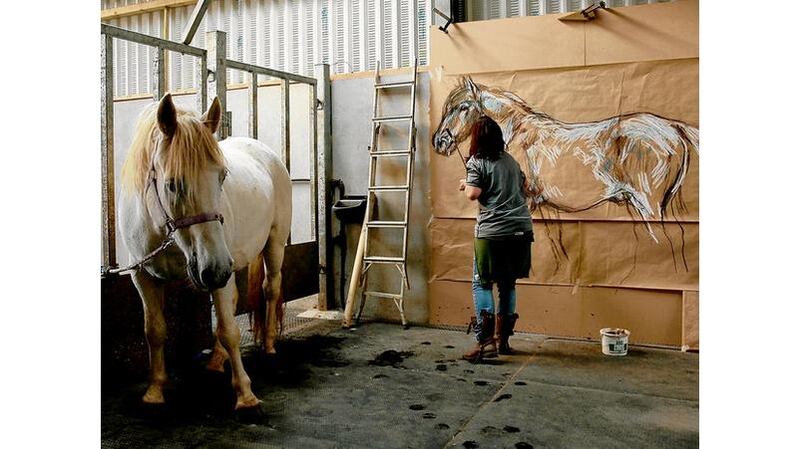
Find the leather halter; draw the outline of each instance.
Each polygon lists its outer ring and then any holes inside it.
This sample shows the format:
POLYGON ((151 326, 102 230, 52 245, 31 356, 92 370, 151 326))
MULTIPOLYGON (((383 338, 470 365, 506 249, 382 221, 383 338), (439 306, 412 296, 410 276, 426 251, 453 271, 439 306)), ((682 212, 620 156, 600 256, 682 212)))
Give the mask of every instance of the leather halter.
POLYGON ((166 235, 158 247, 146 255, 140 260, 127 266, 114 268, 104 267, 101 273, 104 275, 109 274, 118 274, 130 271, 137 271, 142 268, 144 264, 165 250, 175 242, 173 234, 179 229, 186 228, 198 224, 214 221, 218 221, 224 226, 224 219, 223 215, 217 212, 209 213, 203 213, 191 216, 174 219, 170 216, 163 204, 158 192, 156 171, 153 161, 150 171, 150 182, 147 188, 153 187, 155 197, 158 206, 165 220, 166 235))
POLYGON ((193 225, 213 221, 218 221, 224 225, 224 218, 222 214, 216 212, 210 213, 203 213, 187 217, 183 217, 178 219, 173 219, 169 214, 163 204, 158 192, 156 171, 152 166, 150 179, 159 208, 165 220, 165 225, 168 235, 173 234, 176 230, 189 227, 193 225))

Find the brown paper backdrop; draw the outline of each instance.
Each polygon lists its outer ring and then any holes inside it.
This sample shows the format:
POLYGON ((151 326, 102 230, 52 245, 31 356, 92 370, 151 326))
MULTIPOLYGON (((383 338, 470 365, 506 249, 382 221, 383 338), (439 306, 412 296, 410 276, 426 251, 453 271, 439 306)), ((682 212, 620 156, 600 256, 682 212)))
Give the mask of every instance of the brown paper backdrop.
MULTIPOLYGON (((627 113, 646 112, 681 121, 693 126, 698 126, 698 59, 688 59, 585 67, 471 75, 471 79, 479 85, 495 87, 516 94, 537 111, 543 112, 558 120, 569 122, 586 122, 605 119, 627 113)), ((431 155, 431 196, 434 217, 470 218, 475 216, 475 206, 462 196, 454 194, 459 179, 464 178, 464 169, 456 156, 431 155)), ((441 75, 431 79, 431 133, 439 126, 445 100, 453 88, 457 86, 462 75, 441 75)), ((669 215, 666 220, 698 221, 698 163, 691 162, 681 193, 688 210, 686 214, 669 215)), ((596 219, 631 220, 625 207, 607 202, 600 206, 581 213, 561 214, 562 219, 596 219)), ((591 175, 584 179, 575 175, 574 171, 564 169, 561 185, 571 189, 588 190, 597 184, 591 175)), ((509 150, 523 168, 527 166, 525 149, 510 141, 509 150)), ((466 145, 462 145, 461 153, 468 154, 466 145)), ((691 153, 694 162, 699 159, 697 153, 691 153)))
MULTIPOLYGON (((565 122, 589 122, 628 113, 647 112, 699 127, 697 18, 697 1, 686 1, 600 11, 600 19, 585 23, 562 23, 553 15, 457 24, 449 35, 431 30, 431 134, 438 127, 445 98, 465 74, 478 84, 495 87, 518 95, 535 110, 565 122)), ((610 203, 579 213, 562 213, 547 222, 535 216, 532 276, 519 281, 518 298, 521 330, 550 334, 594 338, 601 327, 618 326, 632 330, 632 342, 696 346, 696 293, 699 281, 698 249, 699 245, 699 157, 696 152, 681 191, 687 210, 651 224, 659 243, 653 241, 642 222, 632 217, 624 207, 610 203), (564 246, 567 256, 555 249, 564 246)), ((470 278, 472 258, 472 239, 476 206, 457 191, 458 180, 464 177, 464 167, 454 156, 448 158, 433 154, 430 159, 432 220, 429 226, 431 243, 431 280, 429 284, 429 311, 431 323, 463 324, 472 313, 470 278)), ((562 184, 580 193, 593 187, 564 169, 562 184)), ((523 149, 511 147, 510 152, 526 168, 523 149)))

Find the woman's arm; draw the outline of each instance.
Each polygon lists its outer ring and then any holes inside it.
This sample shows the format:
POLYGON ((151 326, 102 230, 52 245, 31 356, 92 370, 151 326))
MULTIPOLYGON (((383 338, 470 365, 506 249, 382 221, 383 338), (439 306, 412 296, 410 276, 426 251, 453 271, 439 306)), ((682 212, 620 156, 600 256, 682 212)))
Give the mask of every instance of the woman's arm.
POLYGON ((482 189, 480 188, 467 185, 465 179, 460 180, 459 190, 464 191, 465 195, 469 200, 473 201, 478 199, 482 192, 482 189))

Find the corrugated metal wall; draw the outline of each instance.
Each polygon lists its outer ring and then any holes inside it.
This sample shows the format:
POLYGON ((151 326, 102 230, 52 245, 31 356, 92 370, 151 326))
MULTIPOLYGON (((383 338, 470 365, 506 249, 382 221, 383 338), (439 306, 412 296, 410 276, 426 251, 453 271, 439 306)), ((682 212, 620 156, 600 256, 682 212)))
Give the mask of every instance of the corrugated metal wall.
MULTIPOLYGON (((205 31, 218 29, 228 33, 228 58, 272 68, 312 76, 314 63, 330 63, 332 74, 338 74, 374 70, 376 61, 380 58, 383 68, 407 67, 413 65, 415 48, 421 65, 428 64, 429 46, 429 13, 432 0, 213 0, 191 45, 205 48, 205 31)), ((466 0, 469 21, 576 11, 590 5, 592 0, 466 0)), ((115 40, 115 96, 129 96, 149 93, 153 48, 115 40)), ((194 58, 172 53, 168 61, 170 90, 177 91, 194 88, 197 84, 194 58)), ((160 37, 162 32, 162 12, 153 12, 110 20, 108 24, 160 37)), ((194 6, 189 6, 169 8, 167 28, 170 39, 179 41, 194 6)), ((623 6, 670 1, 666 0, 609 0, 608 6, 623 6)), ((143 0, 101 0, 103 9, 147 2, 143 0)), ((243 72, 229 70, 228 79, 231 84, 245 82, 243 72)))
MULTIPOLYGON (((415 46, 422 66, 428 63, 428 13, 431 0, 215 0, 211 4, 191 45, 205 48, 205 31, 218 29, 228 33, 228 58, 310 76, 315 63, 324 62, 330 64, 332 73, 337 74, 373 70, 377 59, 381 59, 383 68, 407 67, 413 65, 415 46)), ((116 70, 115 97, 145 94, 150 91, 150 72, 153 50, 147 47, 115 40, 116 70)), ((194 58, 172 53, 168 61, 170 90, 175 91, 194 88, 197 84, 194 58)), ((162 29, 162 12, 154 12, 108 20, 111 25, 161 37, 162 29)), ((179 40, 194 7, 190 6, 169 8, 167 28, 170 40, 179 40)), ((144 2, 140 0, 103 0, 101 6, 105 9, 144 2)), ((229 83, 245 82, 243 72, 228 71, 229 83)))

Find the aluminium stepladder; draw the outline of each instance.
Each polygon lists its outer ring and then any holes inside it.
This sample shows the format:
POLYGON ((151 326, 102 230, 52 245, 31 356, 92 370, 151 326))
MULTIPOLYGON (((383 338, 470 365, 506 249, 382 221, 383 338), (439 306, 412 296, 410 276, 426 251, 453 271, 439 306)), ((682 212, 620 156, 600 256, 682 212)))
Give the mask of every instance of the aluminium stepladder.
POLYGON ((368 149, 370 160, 368 178, 368 189, 366 209, 362 232, 363 244, 363 257, 359 266, 354 266, 354 270, 360 270, 360 282, 362 289, 359 310, 355 320, 359 321, 368 298, 391 299, 399 311, 403 327, 408 326, 404 311, 404 293, 410 287, 407 268, 408 230, 414 174, 414 159, 416 147, 415 107, 417 72, 417 59, 413 67, 412 79, 408 81, 382 83, 380 76, 380 61, 376 65, 374 88, 371 143, 368 149), (397 255, 370 255, 370 230, 391 229, 400 229, 402 233, 402 245, 397 255), (387 292, 369 289, 369 269, 378 264, 394 265, 401 277, 399 292, 387 292), (373 218, 373 211, 379 195, 386 192, 402 193, 404 197, 404 211, 402 220, 391 221, 373 218), (410 103, 408 113, 397 115, 379 115, 380 94, 387 89, 410 89, 410 103), (376 183, 379 166, 378 161, 382 158, 402 158, 406 159, 405 183, 398 185, 380 185, 376 183), (382 124, 388 122, 406 122, 408 135, 406 149, 380 149, 379 139, 382 124))

